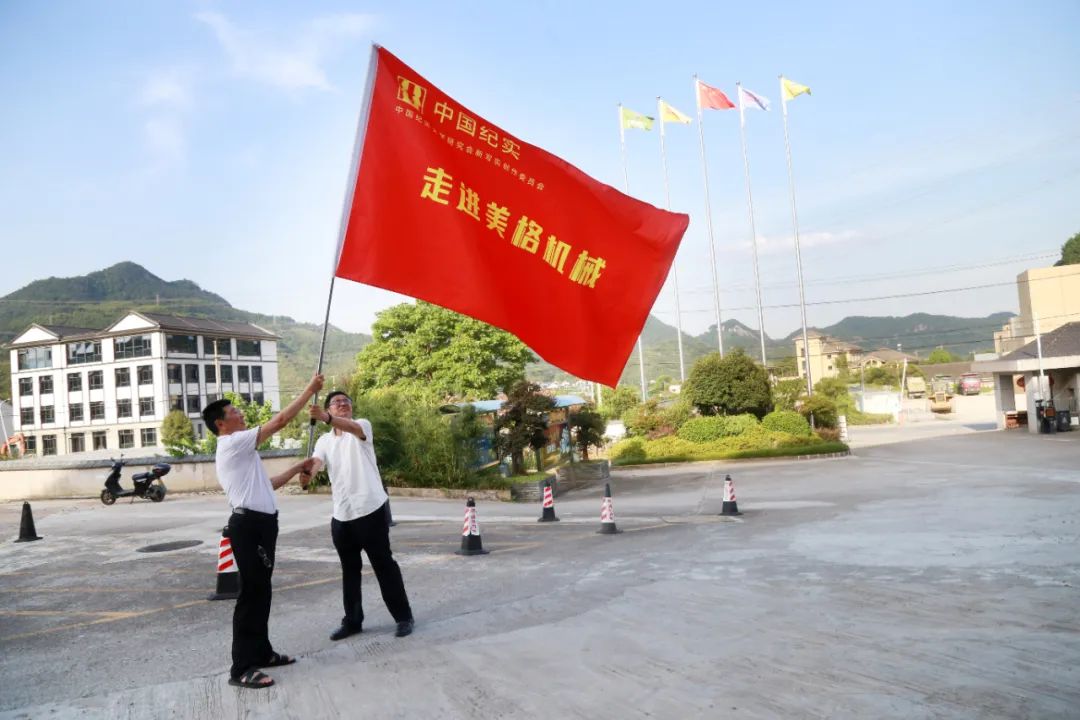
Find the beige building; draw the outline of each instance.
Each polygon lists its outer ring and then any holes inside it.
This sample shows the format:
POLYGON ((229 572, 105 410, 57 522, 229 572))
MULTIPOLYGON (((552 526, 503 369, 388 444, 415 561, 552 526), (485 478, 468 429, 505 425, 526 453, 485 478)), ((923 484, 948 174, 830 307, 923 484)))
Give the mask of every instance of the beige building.
POLYGON ((1080 265, 1029 269, 1017 276, 1017 281, 1020 313, 994 334, 996 353, 1003 355, 1016 351, 1035 339, 1034 320, 1038 317, 1039 329, 1042 334, 1047 334, 1068 323, 1080 321, 1080 265))
MULTIPOLYGON (((816 332, 809 332, 808 336, 809 344, 809 363, 812 381, 816 383, 819 379, 838 376, 844 360, 850 369, 856 368, 861 364, 864 351, 856 345, 816 332)), ((797 364, 800 378, 805 378, 806 366, 802 336, 797 336, 795 342, 797 364)))
POLYGON ((867 352, 863 356, 861 365, 863 368, 880 367, 889 364, 902 364, 905 360, 909 363, 917 362, 917 358, 908 354, 886 348, 879 348, 875 350, 867 352))

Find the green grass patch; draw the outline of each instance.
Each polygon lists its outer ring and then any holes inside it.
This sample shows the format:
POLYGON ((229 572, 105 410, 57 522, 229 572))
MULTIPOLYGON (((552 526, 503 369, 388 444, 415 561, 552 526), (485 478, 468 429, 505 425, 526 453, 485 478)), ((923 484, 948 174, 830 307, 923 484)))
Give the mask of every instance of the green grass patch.
POLYGON ((611 460, 613 465, 623 465, 765 457, 779 457, 840 452, 847 450, 847 445, 837 441, 826 441, 814 436, 807 437, 757 428, 752 432, 738 436, 701 443, 691 442, 681 438, 671 436, 654 440, 644 440, 637 438, 621 441, 612 449, 611 460))

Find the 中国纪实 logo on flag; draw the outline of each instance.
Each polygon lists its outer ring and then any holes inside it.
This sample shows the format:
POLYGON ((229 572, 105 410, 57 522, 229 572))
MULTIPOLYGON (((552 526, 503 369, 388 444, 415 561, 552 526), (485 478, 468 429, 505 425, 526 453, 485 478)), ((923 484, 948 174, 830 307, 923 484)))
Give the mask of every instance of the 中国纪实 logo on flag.
POLYGON ((426 99, 427 89, 420 85, 400 75, 397 77, 398 85, 397 99, 408 104, 418 111, 422 112, 426 99))

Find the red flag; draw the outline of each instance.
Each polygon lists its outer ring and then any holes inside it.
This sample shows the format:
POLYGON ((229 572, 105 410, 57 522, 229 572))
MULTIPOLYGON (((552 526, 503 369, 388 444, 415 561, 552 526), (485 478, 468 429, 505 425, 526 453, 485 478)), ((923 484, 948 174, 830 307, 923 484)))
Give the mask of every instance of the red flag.
POLYGON ((720 90, 697 80, 698 92, 698 99, 699 107, 706 109, 714 109, 723 110, 736 108, 735 104, 720 90))
POLYGON ((545 360, 577 376, 615 386, 669 269, 690 218, 686 215, 662 211, 592 179, 573 166, 505 131, 454 100, 383 48, 376 47, 366 124, 361 124, 362 142, 336 276, 410 295, 459 312, 512 332, 545 360))

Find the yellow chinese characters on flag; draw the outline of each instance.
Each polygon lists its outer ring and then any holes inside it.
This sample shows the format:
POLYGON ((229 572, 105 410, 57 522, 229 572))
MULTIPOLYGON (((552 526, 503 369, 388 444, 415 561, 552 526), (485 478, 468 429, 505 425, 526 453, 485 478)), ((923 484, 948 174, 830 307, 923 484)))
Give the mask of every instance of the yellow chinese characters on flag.
MULTIPOLYGON (((686 215, 667 212, 630 197, 590 177, 566 161, 520 139, 457 102, 382 47, 373 52, 373 80, 349 204, 336 276, 398 292, 454 310, 513 333, 545 360, 581 378, 615 386, 661 287, 690 220, 686 215)), ((653 119, 627 110, 620 116, 627 127, 648 129, 653 119)))

